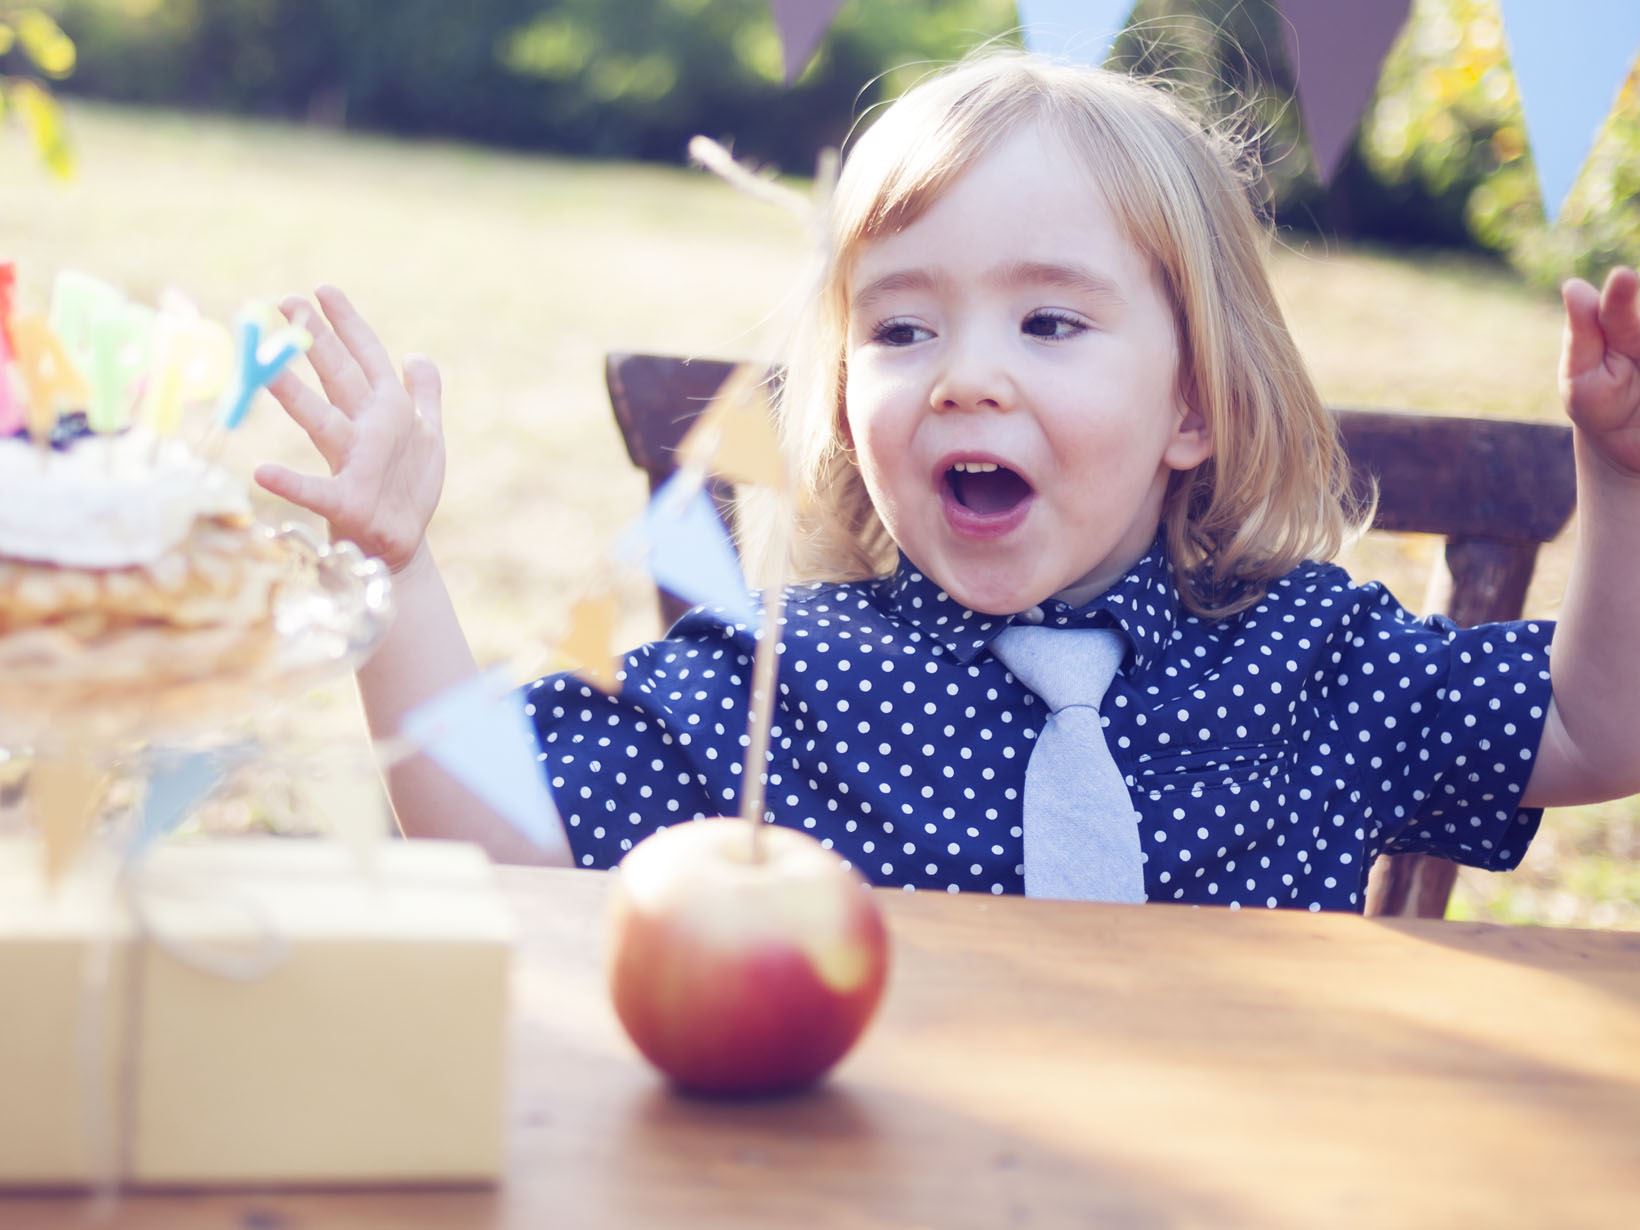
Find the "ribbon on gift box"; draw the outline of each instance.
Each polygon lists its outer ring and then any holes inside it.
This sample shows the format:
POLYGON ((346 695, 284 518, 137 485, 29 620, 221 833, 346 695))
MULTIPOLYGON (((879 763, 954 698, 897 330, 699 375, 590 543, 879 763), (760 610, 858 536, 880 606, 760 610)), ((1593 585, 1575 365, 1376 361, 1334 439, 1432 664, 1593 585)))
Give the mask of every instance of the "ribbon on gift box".
MULTIPOLYGON (((139 1109, 143 1011, 145 1002, 144 973, 151 949, 159 951, 186 967, 211 977, 246 982, 269 976, 290 956, 289 943, 254 902, 219 898, 220 903, 243 914, 251 923, 256 942, 244 954, 221 952, 168 935, 153 922, 153 907, 160 892, 178 893, 176 884, 159 889, 145 879, 145 859, 126 859, 118 874, 109 901, 112 909, 123 909, 131 923, 130 953, 123 994, 123 1029, 115 1047, 112 1106, 104 1094, 108 1086, 100 1079, 86 1079, 84 1117, 92 1167, 93 1197, 101 1208, 111 1207, 135 1173, 134 1155, 139 1109)), ((118 927, 112 912, 89 950, 85 969, 77 1046, 82 1073, 93 1074, 106 1047, 108 1009, 115 991, 111 984, 118 927)))
MULTIPOLYGON (((145 789, 104 902, 108 910, 94 931, 83 971, 77 1043, 80 1070, 87 1074, 83 1115, 93 1172, 92 1187, 99 1205, 110 1206, 132 1174, 132 1152, 138 1109, 144 970, 151 947, 189 968, 212 977, 246 981, 266 976, 288 957, 288 945, 253 902, 222 898, 222 905, 249 918, 256 941, 247 953, 223 953, 168 935, 154 923, 152 907, 158 893, 177 894, 177 885, 156 887, 146 874, 151 846, 221 785, 235 767, 251 758, 251 745, 242 743, 204 750, 149 751, 144 758, 145 789), (129 972, 124 989, 121 1036, 115 1047, 111 1105, 104 1080, 92 1078, 106 1049, 115 951, 122 909, 131 929, 129 972)), ((40 760, 30 769, 29 792, 44 845, 43 873, 50 892, 82 852, 105 794, 108 773, 85 752, 78 750, 66 757, 40 760)))
MULTIPOLYGON (((93 1198, 106 1211, 135 1175, 134 1152, 139 1120, 147 971, 153 954, 161 953, 185 968, 215 979, 247 983, 269 976, 290 957, 290 943, 256 899, 211 885, 154 875, 150 857, 159 841, 254 756, 254 744, 236 743, 205 749, 147 749, 138 761, 146 788, 125 822, 94 845, 102 863, 83 866, 75 891, 84 892, 89 879, 94 913, 82 967, 74 1055, 84 1077, 82 1117, 93 1198), (169 907, 204 904, 234 922, 232 948, 169 932, 159 917, 169 907), (116 954, 125 949, 123 985, 116 985, 116 954), (118 1036, 110 1040, 113 1017, 118 1019, 118 1036)), ((108 769, 79 748, 66 756, 38 761, 30 768, 28 792, 44 847, 43 876, 46 893, 63 892, 62 876, 76 863, 83 864, 106 789, 108 769)), ((349 863, 367 874, 371 860, 355 847, 349 863)))

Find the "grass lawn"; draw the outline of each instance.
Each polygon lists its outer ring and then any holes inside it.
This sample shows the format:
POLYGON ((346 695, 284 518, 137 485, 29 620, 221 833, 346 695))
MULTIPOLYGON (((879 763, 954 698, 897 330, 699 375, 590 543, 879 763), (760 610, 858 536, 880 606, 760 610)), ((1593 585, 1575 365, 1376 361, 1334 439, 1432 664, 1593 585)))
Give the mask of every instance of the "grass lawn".
MULTIPOLYGON (((223 320, 247 297, 273 297, 328 281, 346 288, 397 352, 419 350, 437 359, 444 374, 450 468, 433 540, 479 659, 510 659, 520 673, 540 668, 579 587, 645 496, 622 451, 602 385, 602 355, 614 349, 753 356, 772 352, 781 311, 806 261, 798 224, 694 172, 646 166, 573 162, 280 126, 80 106, 69 111, 82 172, 68 187, 49 181, 11 134, 0 191, 6 253, 18 259, 23 304, 41 304, 59 267, 84 268, 147 300, 175 285, 223 320)), ((1559 420, 1554 374, 1560 327, 1558 301, 1493 266, 1466 258, 1286 245, 1273 251, 1274 276, 1291 324, 1329 403, 1559 420)), ((1640 809, 1630 802, 1550 813, 1522 869, 1506 877, 1464 872, 1455 907, 1464 917, 1640 928, 1640 809)), ((270 739, 364 748, 350 684, 341 681, 252 722, 270 739)), ((1358 575, 1380 575, 1416 609, 1437 553, 1434 540, 1372 536, 1343 561, 1358 575)), ((269 402, 232 441, 227 461, 245 473, 265 457, 316 466, 305 439, 269 402)), ((351 773, 293 805, 323 810, 376 808, 380 799, 368 774, 351 773)), ((626 583, 621 639, 631 645, 659 633, 651 589, 637 577, 626 583)), ((1566 543, 1545 553, 1527 613, 1552 617, 1565 579, 1566 543)))

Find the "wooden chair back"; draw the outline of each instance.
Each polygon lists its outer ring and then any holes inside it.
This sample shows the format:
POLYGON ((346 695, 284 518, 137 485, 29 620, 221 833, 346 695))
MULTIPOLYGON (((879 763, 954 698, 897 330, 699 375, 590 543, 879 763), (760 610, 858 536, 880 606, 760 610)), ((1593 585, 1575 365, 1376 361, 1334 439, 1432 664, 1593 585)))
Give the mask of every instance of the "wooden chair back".
MULTIPOLYGON (((1576 504, 1571 428, 1559 425, 1339 408, 1336 413, 1358 491, 1374 480, 1379 494, 1374 529, 1441 535, 1446 541, 1444 560, 1448 581, 1444 613, 1463 626, 1520 617, 1540 546, 1558 536, 1576 504)), ((642 354, 610 354, 605 374, 613 410, 633 464, 647 473, 652 491, 674 472, 673 452, 696 415, 706 406, 735 364, 723 361, 642 354)), ((1373 871, 1365 910, 1371 915, 1444 917, 1457 868, 1451 861, 1420 855, 1382 857, 1373 871)), ((668 625, 687 609, 675 596, 660 594, 663 616, 668 625)), ((727 490, 715 491, 727 521, 727 490)))

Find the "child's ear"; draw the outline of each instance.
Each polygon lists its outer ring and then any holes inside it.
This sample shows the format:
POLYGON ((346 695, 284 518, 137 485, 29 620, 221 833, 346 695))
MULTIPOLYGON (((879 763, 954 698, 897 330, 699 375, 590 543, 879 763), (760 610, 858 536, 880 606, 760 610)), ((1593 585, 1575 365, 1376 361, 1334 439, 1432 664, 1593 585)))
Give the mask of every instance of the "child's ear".
POLYGON ((1164 463, 1171 469, 1182 471, 1191 470, 1214 454, 1211 428, 1205 416, 1188 401, 1181 400, 1180 413, 1163 457, 1164 463))

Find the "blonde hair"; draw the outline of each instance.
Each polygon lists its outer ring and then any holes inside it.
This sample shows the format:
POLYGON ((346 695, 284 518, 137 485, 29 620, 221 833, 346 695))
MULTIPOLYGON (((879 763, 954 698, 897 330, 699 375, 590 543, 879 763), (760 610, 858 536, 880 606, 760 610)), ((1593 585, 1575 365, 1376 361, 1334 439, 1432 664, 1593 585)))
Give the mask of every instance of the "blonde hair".
MULTIPOLYGON (((1266 230, 1251 205, 1235 149, 1224 134, 1208 131, 1169 92, 1110 71, 1056 65, 1025 54, 991 52, 938 72, 890 105, 849 151, 830 204, 826 259, 794 333, 778 403, 781 433, 798 473, 801 507, 789 565, 796 580, 856 580, 892 572, 897 549, 877 515, 843 434, 848 277, 860 246, 915 222, 959 175, 1014 130, 1039 123, 1085 157, 1127 237, 1150 261, 1177 324, 1180 391, 1211 427, 1215 454, 1192 470, 1172 475, 1162 518, 1183 601, 1195 614, 1219 619, 1260 599, 1269 583, 1306 558, 1330 559, 1366 515, 1350 507, 1347 466, 1333 420, 1318 397, 1276 303, 1263 263, 1266 230)), ((750 507, 738 520, 744 526, 768 525, 767 510, 750 507)), ((743 547, 755 565, 760 545, 743 533, 743 547)))

